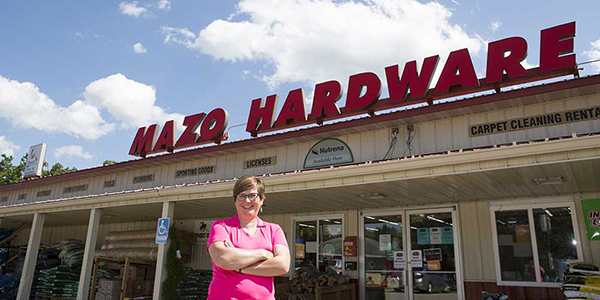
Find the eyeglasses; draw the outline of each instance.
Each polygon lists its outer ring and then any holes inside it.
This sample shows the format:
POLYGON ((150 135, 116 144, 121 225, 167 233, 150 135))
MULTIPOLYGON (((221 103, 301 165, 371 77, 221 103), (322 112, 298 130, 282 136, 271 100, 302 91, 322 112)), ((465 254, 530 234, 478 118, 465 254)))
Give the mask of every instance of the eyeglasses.
POLYGON ((251 193, 247 194, 238 194, 236 197, 236 201, 242 202, 243 201, 247 199, 252 202, 256 201, 257 197, 260 194, 256 193, 251 193))

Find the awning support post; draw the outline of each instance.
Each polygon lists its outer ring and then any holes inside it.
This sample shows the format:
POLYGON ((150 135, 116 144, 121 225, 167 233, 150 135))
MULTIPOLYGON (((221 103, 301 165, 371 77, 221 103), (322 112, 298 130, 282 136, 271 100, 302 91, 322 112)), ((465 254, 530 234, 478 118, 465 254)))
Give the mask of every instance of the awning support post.
POLYGON ((97 237, 102 211, 95 208, 90 210, 90 215, 86 239, 85 247, 80 276, 77 296, 77 300, 87 300, 90 286, 90 278, 92 274, 95 252, 97 237))
POLYGON ((17 295, 17 300, 29 300, 30 296, 38 254, 42 235, 43 228, 46 216, 46 214, 39 213, 35 213, 30 233, 26 254, 17 295))
MULTIPOLYGON (((159 244, 158 247, 156 268, 155 277, 153 296, 153 300, 162 300, 162 284, 166 278, 166 254, 167 244, 159 244)), ((162 218, 167 218, 167 217, 171 219, 171 227, 173 221, 175 202, 164 202, 162 212, 162 218)))

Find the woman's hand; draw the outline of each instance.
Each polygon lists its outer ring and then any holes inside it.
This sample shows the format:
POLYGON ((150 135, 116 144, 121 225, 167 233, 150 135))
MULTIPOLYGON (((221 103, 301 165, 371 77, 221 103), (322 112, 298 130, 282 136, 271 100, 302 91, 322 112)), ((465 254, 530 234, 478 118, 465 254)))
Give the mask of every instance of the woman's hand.
POLYGON ((265 259, 265 260, 270 259, 274 257, 274 254, 271 252, 267 250, 264 250, 263 248, 263 255, 265 259))

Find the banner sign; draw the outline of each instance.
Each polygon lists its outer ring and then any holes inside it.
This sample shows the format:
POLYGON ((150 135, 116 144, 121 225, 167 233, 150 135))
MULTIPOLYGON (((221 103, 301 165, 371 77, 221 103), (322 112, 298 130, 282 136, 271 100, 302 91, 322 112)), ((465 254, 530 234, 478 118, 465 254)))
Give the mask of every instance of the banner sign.
POLYGON ((354 161, 352 151, 343 141, 333 138, 329 138, 320 141, 313 146, 308 152, 304 161, 304 169, 324 167, 355 162, 354 161))
POLYGON ((586 228, 588 239, 593 241, 600 240, 600 199, 587 199, 581 201, 583 213, 585 220, 586 228))
POLYGON ((27 157, 26 165, 23 174, 23 178, 35 177, 38 176, 38 177, 42 175, 42 169, 45 158, 46 150, 47 146, 44 142, 40 144, 36 145, 30 147, 27 157))
POLYGON ((565 124, 576 122, 600 119, 600 106, 595 107, 552 113, 541 115, 518 118, 503 121, 474 125, 470 126, 469 133, 470 137, 475 137, 514 131, 565 124))

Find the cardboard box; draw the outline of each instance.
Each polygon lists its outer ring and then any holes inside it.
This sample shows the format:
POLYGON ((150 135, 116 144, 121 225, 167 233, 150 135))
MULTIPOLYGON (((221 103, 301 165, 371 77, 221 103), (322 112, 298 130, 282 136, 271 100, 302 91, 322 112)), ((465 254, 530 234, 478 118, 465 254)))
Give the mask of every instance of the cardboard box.
POLYGON ((143 296, 145 295, 146 287, 146 281, 142 280, 135 280, 133 283, 133 298, 143 296))
POLYGON ((146 268, 146 278, 144 279, 154 281, 155 277, 156 268, 152 266, 150 266, 146 268))
POLYGON ((154 281, 147 280, 146 283, 145 290, 145 294, 146 296, 150 296, 153 295, 154 285, 154 281))
POLYGON ((137 280, 145 280, 146 278, 146 273, 148 268, 144 266, 131 266, 129 269, 128 275, 128 279, 137 280))

